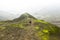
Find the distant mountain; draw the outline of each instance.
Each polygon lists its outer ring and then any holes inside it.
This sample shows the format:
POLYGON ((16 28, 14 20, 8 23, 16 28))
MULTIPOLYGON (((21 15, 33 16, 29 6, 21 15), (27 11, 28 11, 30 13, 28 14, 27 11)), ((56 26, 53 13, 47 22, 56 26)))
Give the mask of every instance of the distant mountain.
POLYGON ((5 20, 5 18, 1 16, 0 17, 0 21, 5 20))
POLYGON ((19 17, 13 20, 14 21, 18 21, 23 20, 29 18, 37 19, 31 15, 27 13, 25 13, 23 14, 19 17))
POLYGON ((11 13, 3 11, 0 11, 0 21, 2 21, 11 20, 15 18, 15 15, 11 13))
POLYGON ((46 16, 43 18, 42 19, 53 24, 58 26, 59 28, 60 26, 60 16, 46 16))
POLYGON ((0 40, 60 40, 60 28, 55 25, 52 24, 44 21, 45 20, 39 20, 34 17, 31 15, 27 13, 24 14, 23 14, 18 18, 17 18, 11 21, 1 21, 0 24, 0 40))

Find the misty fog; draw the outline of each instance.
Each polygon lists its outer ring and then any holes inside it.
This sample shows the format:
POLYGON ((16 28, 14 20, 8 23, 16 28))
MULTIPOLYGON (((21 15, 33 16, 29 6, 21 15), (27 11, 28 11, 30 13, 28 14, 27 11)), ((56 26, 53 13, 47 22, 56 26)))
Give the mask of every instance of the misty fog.
POLYGON ((22 14, 26 12, 36 17, 36 18, 38 18, 38 19, 45 19, 46 20, 47 19, 47 20, 55 20, 56 19, 56 20, 60 20, 60 16, 59 16, 60 15, 60 0, 0 0, 0 20, 10 20, 19 17, 22 14), (57 19, 56 18, 57 18, 57 19))

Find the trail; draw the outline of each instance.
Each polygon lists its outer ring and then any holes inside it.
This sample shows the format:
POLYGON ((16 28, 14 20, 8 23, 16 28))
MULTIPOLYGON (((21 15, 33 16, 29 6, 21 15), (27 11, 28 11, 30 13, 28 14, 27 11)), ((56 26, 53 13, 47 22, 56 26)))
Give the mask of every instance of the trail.
POLYGON ((24 34, 24 39, 27 40, 37 40, 35 37, 34 32, 35 34, 35 31, 34 26, 35 28, 34 23, 30 24, 28 24, 30 25, 26 27, 26 31, 27 29, 26 34, 25 36, 24 34))

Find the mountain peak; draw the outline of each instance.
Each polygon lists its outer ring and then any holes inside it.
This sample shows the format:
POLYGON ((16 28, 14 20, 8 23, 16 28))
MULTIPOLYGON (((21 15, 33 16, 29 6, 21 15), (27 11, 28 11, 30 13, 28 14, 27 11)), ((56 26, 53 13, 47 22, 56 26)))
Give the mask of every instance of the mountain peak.
POLYGON ((13 20, 18 21, 30 18, 33 19, 37 19, 35 17, 26 12, 26 13, 23 14, 19 17, 13 20))
POLYGON ((26 12, 27 13, 21 14, 24 15, 30 15, 30 14, 26 12))

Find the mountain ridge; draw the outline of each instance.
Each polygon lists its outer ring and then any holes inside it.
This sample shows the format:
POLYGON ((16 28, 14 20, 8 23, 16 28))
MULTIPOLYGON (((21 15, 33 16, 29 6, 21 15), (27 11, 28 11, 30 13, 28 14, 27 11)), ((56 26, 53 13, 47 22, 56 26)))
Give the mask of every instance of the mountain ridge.
POLYGON ((8 21, 0 22, 0 40, 60 40, 59 36, 60 38, 60 28, 55 25, 54 25, 50 23, 46 22, 43 20, 36 19, 36 18, 29 14, 22 14, 22 18, 21 16, 18 18, 11 21, 8 21), (28 15, 28 16, 27 17, 27 15, 28 15))
POLYGON ((34 17, 28 13, 25 13, 23 14, 17 18, 15 19, 13 19, 13 21, 17 21, 22 20, 29 18, 38 19, 34 17))

